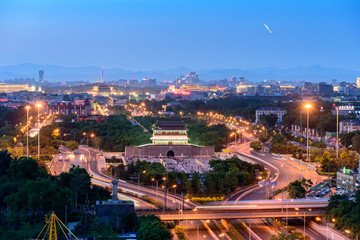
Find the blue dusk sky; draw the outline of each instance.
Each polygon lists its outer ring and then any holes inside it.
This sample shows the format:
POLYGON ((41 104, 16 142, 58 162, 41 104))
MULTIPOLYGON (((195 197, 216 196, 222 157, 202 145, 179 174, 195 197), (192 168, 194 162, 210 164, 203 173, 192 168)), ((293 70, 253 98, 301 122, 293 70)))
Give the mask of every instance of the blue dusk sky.
POLYGON ((360 1, 356 0, 253 0, 243 1, 221 0, 217 1, 205 0, 32 0, 0 0, 0 65, 9 65, 25 63, 50 64, 68 66, 104 66, 108 68, 121 68, 131 70, 143 70, 175 68, 181 66, 197 69, 228 68, 251 69, 269 67, 285 68, 318 64, 325 66, 359 70, 360 62, 360 1), (272 33, 265 28, 264 23, 268 26, 272 33))

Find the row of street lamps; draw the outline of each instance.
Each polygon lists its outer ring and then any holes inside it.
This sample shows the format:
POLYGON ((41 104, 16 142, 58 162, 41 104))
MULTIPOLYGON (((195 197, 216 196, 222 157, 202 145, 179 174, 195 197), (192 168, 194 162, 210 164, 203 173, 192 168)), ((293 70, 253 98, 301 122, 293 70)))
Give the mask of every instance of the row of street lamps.
MULTIPOLYGON (((43 104, 39 103, 35 105, 38 109, 37 123, 39 128, 38 137, 38 159, 40 159, 40 127, 41 129, 40 122, 40 112, 42 105, 43 104)), ((31 106, 27 105, 25 107, 27 114, 27 122, 26 126, 27 136, 27 159, 29 156, 29 111, 31 108, 31 106)), ((87 145, 89 144, 88 141, 88 137, 89 135, 85 132, 82 133, 84 134, 82 135, 87 136, 87 145)), ((90 137, 93 138, 95 137, 95 135, 94 133, 90 133, 90 137)), ((61 130, 57 129, 55 130, 59 131, 61 130)))
MULTIPOLYGON (((40 159, 40 110, 42 106, 39 102, 38 104, 34 105, 38 108, 38 117, 37 121, 39 129, 38 138, 38 159, 40 159)), ((26 106, 25 108, 27 112, 27 144, 27 159, 29 156, 29 111, 31 107, 30 106, 26 106)))
MULTIPOLYGON (((338 159, 339 151, 339 107, 337 106, 335 107, 336 111, 336 159, 338 159)), ((307 129, 306 133, 307 141, 307 161, 310 162, 309 149, 309 109, 313 106, 310 104, 306 104, 305 107, 307 110, 307 129)))

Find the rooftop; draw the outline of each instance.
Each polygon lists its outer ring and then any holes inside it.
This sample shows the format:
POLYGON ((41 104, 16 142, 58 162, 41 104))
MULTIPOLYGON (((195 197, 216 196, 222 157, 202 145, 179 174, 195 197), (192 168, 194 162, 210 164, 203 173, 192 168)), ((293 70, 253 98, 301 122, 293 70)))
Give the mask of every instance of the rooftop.
POLYGON ((277 111, 281 110, 285 110, 285 109, 278 107, 261 107, 255 110, 273 110, 277 111))
POLYGON ((183 121, 156 121, 158 122, 154 125, 154 129, 161 130, 185 130, 185 123, 184 125, 183 121))
POLYGON ((350 123, 356 125, 360 125, 360 119, 346 119, 340 122, 345 123, 350 123))

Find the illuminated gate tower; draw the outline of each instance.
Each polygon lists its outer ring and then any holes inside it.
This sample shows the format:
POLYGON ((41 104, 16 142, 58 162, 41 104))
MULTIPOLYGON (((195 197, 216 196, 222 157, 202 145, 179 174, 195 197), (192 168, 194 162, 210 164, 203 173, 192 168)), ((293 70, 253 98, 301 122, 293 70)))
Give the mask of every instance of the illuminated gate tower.
POLYGON ((154 125, 153 130, 153 137, 151 137, 152 143, 154 145, 188 145, 188 141, 189 141, 187 134, 187 129, 185 128, 185 124, 181 121, 159 121, 154 125))
POLYGON ((151 138, 152 143, 139 146, 125 146, 125 156, 130 159, 142 159, 146 160, 148 158, 160 158, 165 157, 180 158, 212 159, 215 153, 215 149, 214 146, 200 146, 188 143, 189 139, 187 135, 187 130, 184 123, 181 121, 158 121, 153 127, 153 135, 151 138))

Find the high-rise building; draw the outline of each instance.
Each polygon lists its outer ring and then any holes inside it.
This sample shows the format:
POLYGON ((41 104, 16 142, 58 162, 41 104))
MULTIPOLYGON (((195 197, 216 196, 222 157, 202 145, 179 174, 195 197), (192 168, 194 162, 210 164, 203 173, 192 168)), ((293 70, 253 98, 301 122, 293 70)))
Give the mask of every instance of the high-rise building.
POLYGON ((136 79, 131 79, 129 82, 129 87, 136 88, 138 87, 139 83, 136 79))
POLYGON ((188 75, 187 76, 187 81, 185 81, 189 84, 198 84, 199 82, 198 74, 196 72, 192 72, 188 75))
POLYGON ((357 77, 357 88, 360 88, 360 77, 357 77))
POLYGON ((327 84, 324 82, 320 82, 318 85, 318 94, 323 95, 328 95, 333 93, 333 86, 329 84, 327 84))
POLYGON ((104 83, 104 67, 101 67, 101 78, 100 83, 104 83))
POLYGON ((39 83, 44 83, 44 70, 39 70, 39 83))

